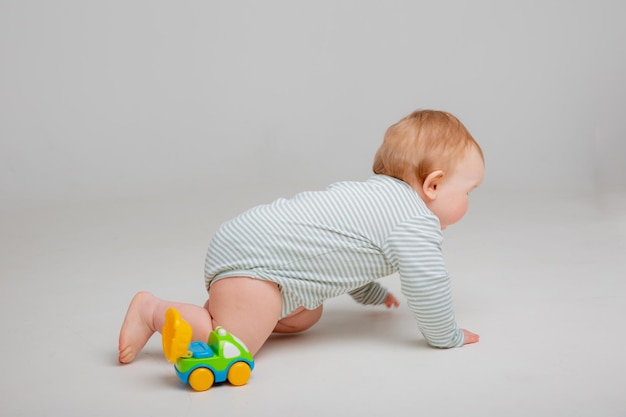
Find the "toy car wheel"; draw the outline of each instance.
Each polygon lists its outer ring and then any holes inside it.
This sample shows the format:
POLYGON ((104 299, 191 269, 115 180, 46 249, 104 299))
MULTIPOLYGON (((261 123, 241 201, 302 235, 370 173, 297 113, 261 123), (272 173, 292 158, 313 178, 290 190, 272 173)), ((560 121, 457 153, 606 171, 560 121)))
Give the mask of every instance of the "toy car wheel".
POLYGON ((245 385, 248 381, 250 377, 251 373, 251 368, 247 363, 243 362, 235 362, 230 368, 228 372, 227 378, 229 382, 233 385, 238 386, 245 385))
POLYGON ((191 372, 188 382, 192 389, 196 391, 205 391, 209 389, 213 384, 215 379, 212 371, 207 368, 202 367, 198 368, 191 372))

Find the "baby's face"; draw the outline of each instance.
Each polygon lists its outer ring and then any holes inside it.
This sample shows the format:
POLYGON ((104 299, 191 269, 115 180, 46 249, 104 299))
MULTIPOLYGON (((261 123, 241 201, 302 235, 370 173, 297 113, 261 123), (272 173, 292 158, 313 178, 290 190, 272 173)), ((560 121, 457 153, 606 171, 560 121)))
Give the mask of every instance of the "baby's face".
POLYGON ((442 181, 437 187, 437 195, 434 200, 427 202, 429 209, 439 218, 442 230, 448 226, 457 222, 464 216, 467 211, 469 202, 469 193, 477 187, 483 180, 485 168, 483 160, 478 150, 473 146, 466 154, 459 164, 451 174, 444 177, 442 181))

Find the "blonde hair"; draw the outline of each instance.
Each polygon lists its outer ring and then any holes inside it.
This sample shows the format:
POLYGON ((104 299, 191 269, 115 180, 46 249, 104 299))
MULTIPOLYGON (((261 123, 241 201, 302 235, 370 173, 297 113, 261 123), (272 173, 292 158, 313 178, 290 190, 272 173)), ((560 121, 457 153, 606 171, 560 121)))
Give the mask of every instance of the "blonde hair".
POLYGON ((406 182, 413 187, 421 187, 428 175, 437 170, 442 170, 449 175, 465 154, 468 149, 475 145, 484 161, 484 157, 480 147, 466 128, 454 115, 443 111, 431 110, 419 110, 413 112, 388 128, 384 136, 383 143, 375 155, 373 166, 374 174, 382 174, 397 178, 406 182))

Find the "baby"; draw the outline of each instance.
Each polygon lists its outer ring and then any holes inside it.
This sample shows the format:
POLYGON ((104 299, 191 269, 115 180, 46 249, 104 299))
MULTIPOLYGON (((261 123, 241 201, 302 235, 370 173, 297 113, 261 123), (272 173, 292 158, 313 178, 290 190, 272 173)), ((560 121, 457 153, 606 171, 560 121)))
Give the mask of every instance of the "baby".
POLYGON ((450 279, 442 254, 443 230, 461 219, 468 209, 468 194, 481 183, 484 175, 484 159, 481 149, 463 124, 449 112, 422 110, 411 113, 388 129, 374 159, 373 176, 362 182, 338 182, 321 191, 307 192, 250 209, 221 226, 210 243, 205 263, 205 279, 209 297, 204 307, 163 300, 141 291, 132 300, 122 326, 119 339, 119 363, 130 363, 155 332, 162 329, 167 308, 175 307, 192 327, 194 340, 206 341, 212 329, 220 325, 242 340, 254 355, 272 333, 294 333, 308 329, 321 318, 324 300, 347 293, 359 303, 397 307, 399 301, 375 280, 395 273, 399 275, 402 292, 421 332, 429 345, 441 348, 457 347, 479 341, 478 335, 458 327, 453 310, 450 279))

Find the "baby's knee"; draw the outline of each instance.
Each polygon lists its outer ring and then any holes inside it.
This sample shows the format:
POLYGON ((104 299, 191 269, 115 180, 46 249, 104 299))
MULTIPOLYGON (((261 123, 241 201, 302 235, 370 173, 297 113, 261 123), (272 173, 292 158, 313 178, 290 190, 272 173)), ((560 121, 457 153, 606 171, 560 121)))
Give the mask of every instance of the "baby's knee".
POLYGON ((320 306, 313 310, 308 310, 303 308, 288 316, 280 320, 275 327, 274 332, 279 333, 296 333, 304 331, 310 328, 320 320, 323 310, 323 306, 320 306))

